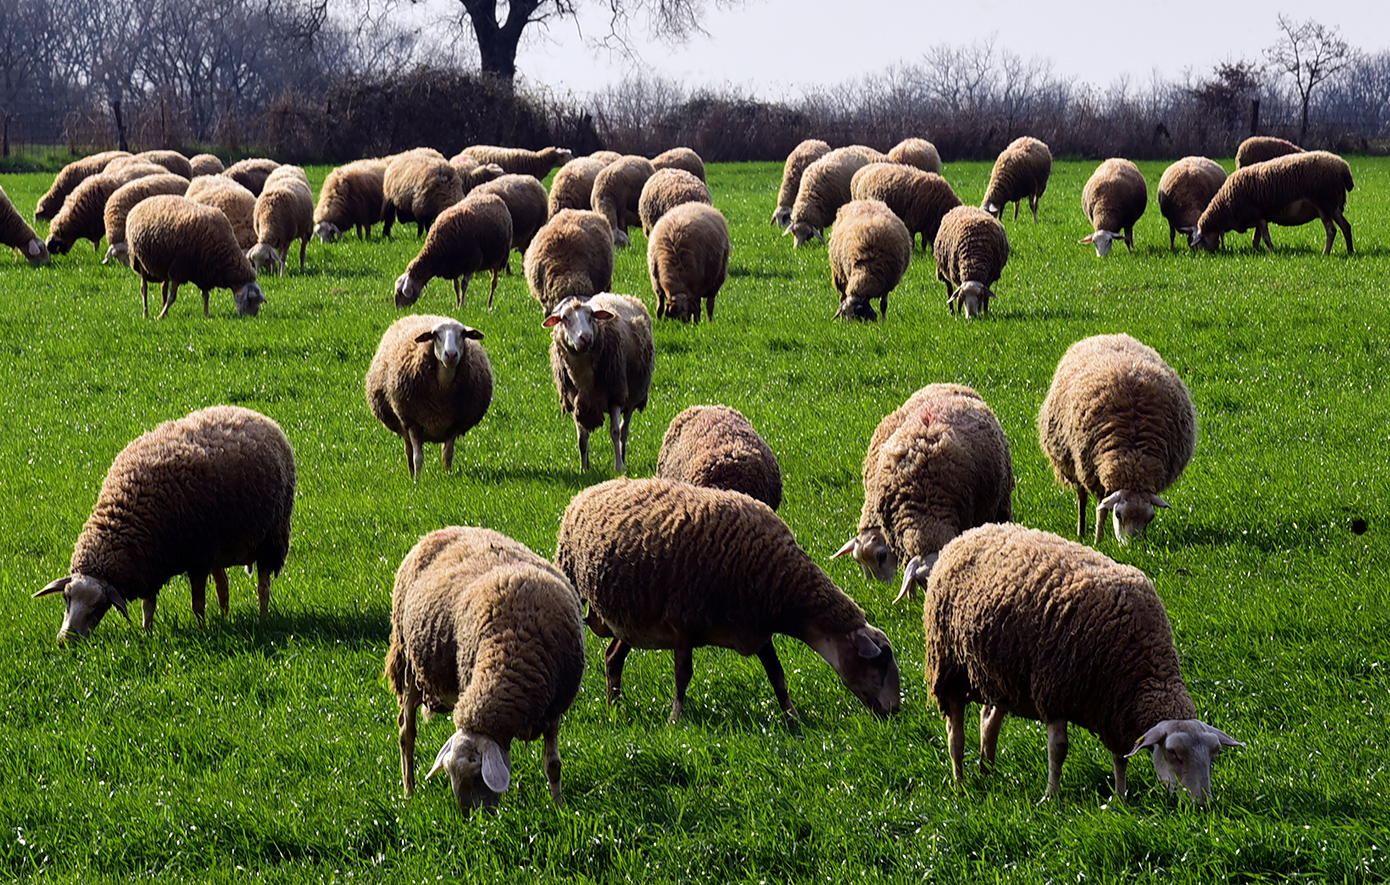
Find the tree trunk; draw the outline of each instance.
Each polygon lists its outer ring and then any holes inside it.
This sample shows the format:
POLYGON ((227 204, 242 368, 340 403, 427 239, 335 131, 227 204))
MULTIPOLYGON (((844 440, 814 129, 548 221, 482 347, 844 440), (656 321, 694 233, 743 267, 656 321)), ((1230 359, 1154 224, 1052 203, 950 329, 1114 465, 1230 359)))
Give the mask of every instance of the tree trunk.
POLYGON ((1255 137, 1258 132, 1260 104, 1260 100, 1257 98, 1251 100, 1251 110, 1250 137, 1255 137))
POLYGON ((1307 142, 1308 119, 1309 115, 1311 87, 1309 91, 1302 94, 1301 122, 1300 135, 1298 143, 1301 146, 1305 146, 1307 142))
POLYGON ((123 103, 119 100, 115 100, 112 104, 118 132, 118 145, 120 150, 125 151, 129 150, 125 125, 123 120, 121 107, 123 103))
POLYGON ((481 72, 507 84, 512 84, 516 74, 516 57, 519 41, 526 26, 531 23, 531 16, 543 0, 517 0, 509 4, 507 20, 499 25, 497 18, 497 0, 461 0, 473 28, 480 52, 481 72))

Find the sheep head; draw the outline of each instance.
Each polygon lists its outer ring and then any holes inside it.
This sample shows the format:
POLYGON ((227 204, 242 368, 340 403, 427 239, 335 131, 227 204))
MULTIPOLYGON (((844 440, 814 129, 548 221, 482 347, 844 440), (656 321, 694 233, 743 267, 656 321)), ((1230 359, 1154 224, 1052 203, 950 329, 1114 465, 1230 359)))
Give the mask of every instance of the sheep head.
POLYGON ((1223 235, 1202 231, 1198 228, 1191 228, 1188 233, 1191 250, 1202 249, 1209 252, 1215 252, 1220 247, 1223 235))
POLYGON ((49 253, 59 255, 65 255, 70 251, 72 244, 55 236, 51 236, 46 245, 49 253))
POLYGON ((245 316, 257 316, 261 305, 268 301, 258 284, 254 281, 244 285, 238 289, 234 290, 234 300, 238 314, 245 316))
POLYGON ((262 242, 257 244, 247 251, 247 258, 251 263, 258 276, 262 274, 267 267, 273 267, 279 275, 283 275, 284 266, 278 251, 270 244, 262 242))
POLYGON ((866 624, 848 633, 812 638, 808 642, 836 671, 844 685, 867 707, 877 715, 884 718, 898 711, 901 703, 900 675, 891 644, 882 630, 866 624))
POLYGON ((1226 747, 1246 745, 1218 729, 1196 719, 1165 720, 1153 726, 1136 741, 1136 746, 1125 758, 1130 758, 1145 749, 1150 749, 1156 776, 1173 791, 1180 787, 1186 790, 1198 805, 1204 805, 1211 795, 1210 775, 1213 760, 1226 747))
POLYGON ((25 256, 31 266, 47 266, 50 262, 50 254, 43 241, 35 237, 30 240, 24 250, 25 256))
POLYGON ((995 295, 985 283, 977 281, 967 281, 954 292, 947 300, 948 308, 953 315, 959 312, 964 314, 968 320, 988 312, 989 299, 995 295))
POLYGON ((1098 230, 1077 242, 1084 244, 1093 244, 1098 257, 1105 257, 1110 254, 1113 241, 1121 237, 1122 233, 1103 230, 1098 230))
POLYGON ((431 330, 420 334, 415 338, 416 343, 429 345, 440 366, 441 374, 451 374, 460 363, 467 340, 481 340, 485 337, 482 332, 452 320, 446 320, 435 324, 431 330))
POLYGON ((799 247, 810 241, 813 237, 824 243, 825 239, 822 231, 818 228, 805 222, 791 222, 784 230, 783 236, 794 235, 794 247, 799 247))
POLYGON ((597 310, 589 306, 588 301, 570 297, 560 302, 542 323, 543 327, 552 329, 559 324, 561 329, 552 331, 553 335, 572 351, 583 353, 591 347, 595 338, 594 320, 607 320, 612 318, 615 314, 601 308, 597 310))
POLYGON ((881 528, 875 527, 863 530, 838 550, 831 558, 836 558, 850 553, 861 564, 866 580, 877 580, 886 584, 891 582, 899 563, 897 555, 891 549, 881 528))
POLYGON ((126 601, 115 587, 102 579, 89 575, 75 574, 54 581, 34 594, 34 598, 62 592, 65 604, 64 618, 57 636, 60 641, 71 639, 85 639, 95 628, 109 609, 115 607, 129 622, 126 601))
POLYGON ((396 306, 402 308, 408 307, 414 304, 420 296, 424 287, 424 283, 413 278, 408 271, 397 278, 394 289, 396 306))
POLYGON ((321 221, 316 224, 314 231, 314 236, 321 242, 328 244, 334 243, 341 237, 342 233, 340 229, 332 223, 327 221, 321 221))
POLYGON ((1105 511, 1111 512, 1115 536, 1121 544, 1127 544, 1131 540, 1142 537, 1156 512, 1155 507, 1170 508, 1169 504, 1156 494, 1125 489, 1121 489, 1110 494, 1100 501, 1097 507, 1096 517, 1098 524, 1103 520, 1105 511))
POLYGON ((438 753, 427 778, 442 769, 448 773, 456 802, 461 811, 468 812, 479 806, 496 807, 501 795, 509 786, 511 774, 509 747, 503 747, 493 738, 459 729, 449 737, 438 753))
POLYGON ((791 223, 791 207, 787 206, 778 206, 774 212, 770 222, 776 226, 785 232, 791 223))

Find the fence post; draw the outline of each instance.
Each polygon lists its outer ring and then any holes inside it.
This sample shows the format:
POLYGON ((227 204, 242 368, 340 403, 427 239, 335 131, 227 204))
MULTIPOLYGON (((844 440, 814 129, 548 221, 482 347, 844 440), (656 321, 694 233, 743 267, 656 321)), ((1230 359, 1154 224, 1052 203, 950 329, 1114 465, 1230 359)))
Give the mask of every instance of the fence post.
POLYGON ((1254 138, 1257 134, 1259 119, 1260 100, 1256 98, 1251 100, 1251 115, 1250 136, 1254 138))

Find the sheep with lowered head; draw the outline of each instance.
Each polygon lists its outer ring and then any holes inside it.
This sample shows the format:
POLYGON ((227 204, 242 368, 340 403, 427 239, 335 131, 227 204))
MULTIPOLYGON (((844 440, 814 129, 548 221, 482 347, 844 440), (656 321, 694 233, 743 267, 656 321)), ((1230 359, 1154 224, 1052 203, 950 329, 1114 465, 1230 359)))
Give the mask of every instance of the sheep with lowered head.
POLYGON ((86 157, 65 165, 55 177, 53 184, 39 199, 35 212, 35 220, 52 220, 60 210, 67 198, 83 180, 100 173, 115 159, 132 156, 128 151, 105 151, 86 157))
POLYGON ((712 205, 712 200, 705 182, 685 169, 667 168, 657 170, 643 185, 638 204, 638 214, 644 234, 650 238, 653 227, 662 216, 676 206, 686 203, 700 203, 712 205))
POLYGON ((524 270, 530 292, 548 314, 562 301, 570 297, 585 299, 597 293, 611 290, 614 270, 614 249, 611 226, 600 213, 578 209, 561 209, 539 230, 525 253, 524 270))
POLYGON ((864 166, 885 159, 882 154, 863 146, 852 146, 833 150, 807 166, 802 176, 790 218, 790 222, 783 235, 793 235, 796 248, 813 238, 824 241, 823 229, 832 223, 839 208, 852 199, 851 184, 854 174, 864 166))
POLYGON ((149 150, 134 155, 133 160, 148 162, 161 166, 167 171, 190 180, 193 176, 191 161, 180 152, 172 150, 149 150))
POLYGON ((383 177, 383 233, 388 237, 397 218, 403 223, 414 221, 417 226, 417 236, 421 236, 446 209, 458 203, 465 196, 457 170, 435 150, 427 148, 417 148, 389 158, 383 177))
POLYGON ((1176 233, 1181 232, 1187 237, 1196 229, 1199 218, 1227 178, 1224 168, 1206 157, 1189 156, 1174 162, 1162 173, 1157 190, 1157 202, 1161 213, 1168 223, 1170 234, 1170 250, 1174 247, 1176 233))
POLYGON ((913 137, 909 137, 900 142, 888 151, 887 159, 892 162, 912 166, 926 172, 940 174, 942 170, 942 163, 939 153, 933 144, 925 139, 913 137))
POLYGON ((113 606, 128 619, 127 602, 142 599, 144 630, 152 627, 158 592, 175 574, 188 574, 194 611, 201 622, 205 610, 207 578, 212 574, 219 604, 225 614, 229 605, 228 566, 256 567, 259 608, 263 616, 269 606, 271 578, 282 570, 288 553, 296 478, 295 455, 283 431, 271 418, 238 406, 215 406, 160 425, 129 443, 116 457, 103 482, 95 506, 76 543, 68 575, 39 590, 34 597, 62 593, 66 609, 59 637, 86 638, 113 606))
POLYGON ((1137 568, 1116 563, 1095 550, 1051 534, 1012 524, 990 524, 964 532, 943 549, 927 585, 924 615, 926 685, 947 721, 948 745, 955 780, 964 777, 964 713, 970 700, 982 703, 980 768, 992 767, 1004 714, 1043 721, 1048 731, 1048 797, 1058 794, 1071 722, 1095 733, 1112 755, 1116 797, 1126 796, 1128 758, 1150 748, 1156 775, 1173 790, 1180 786, 1200 805, 1209 800, 1212 759, 1227 747, 1244 745, 1196 717, 1196 708, 1184 684, 1168 618, 1151 581, 1137 568))
POLYGON ((783 483, 780 465, 774 453, 745 416, 735 409, 720 405, 697 405, 685 409, 672 420, 664 436, 657 460, 657 476, 698 486, 742 492, 766 504, 775 511, 782 501, 783 483))
POLYGON ((1088 219, 1093 225, 1093 233, 1078 241, 1083 244, 1093 244, 1098 257, 1108 256, 1113 240, 1123 235, 1129 250, 1133 252, 1133 226, 1142 215, 1147 205, 1147 182, 1135 163, 1126 159, 1112 158, 1103 162, 1087 181, 1082 194, 1082 207, 1088 219))
POLYGON ((448 160, 458 174, 464 194, 466 195, 478 186, 498 178, 506 174, 500 165, 493 163, 480 163, 465 154, 460 154, 453 157, 448 160))
POLYGON ((428 281, 437 276, 452 280, 458 308, 464 307, 468 285, 473 274, 486 270, 491 272, 491 285, 488 304, 492 305, 500 271, 508 266, 512 240, 511 216, 503 199, 493 194, 476 194, 468 197, 444 210, 436 220, 418 254, 395 283, 395 302, 398 307, 408 307, 417 301, 428 281))
POLYGON ((777 206, 774 211, 771 221, 781 229, 786 230, 790 224, 792 209, 799 191, 800 183, 806 167, 831 151, 830 146, 826 142, 816 139, 808 139, 799 143, 788 156, 785 162, 779 193, 777 206))
POLYGON ((529 175, 537 179, 544 179, 553 168, 564 165, 572 159, 572 152, 568 149, 551 146, 537 151, 526 149, 479 145, 473 145, 462 150, 459 155, 465 155, 480 164, 495 164, 501 168, 504 174, 522 174, 529 175))
POLYGON ((387 163, 386 159, 363 159, 346 164, 330 171, 324 181, 313 216, 315 236, 323 243, 333 243, 349 229, 355 229, 359 240, 363 240, 382 219, 384 175, 387 163))
POLYGON ((257 198, 254 219, 257 243, 248 250, 247 256, 258 274, 273 265, 279 275, 283 275, 290 247, 295 239, 300 242, 300 269, 304 269, 307 244, 314 231, 314 200, 303 170, 298 166, 282 165, 268 177, 260 194, 257 198))
POLYGON ((440 749, 427 777, 442 769, 448 773, 457 807, 466 812, 480 805, 494 807, 511 782, 510 748, 513 740, 543 740, 543 758, 552 801, 562 806, 558 735, 562 717, 578 694, 585 662, 580 604, 573 588, 556 567, 516 541, 486 528, 449 526, 422 537, 399 566, 393 590, 390 640, 384 674, 397 699, 402 784, 407 798, 413 795, 417 710, 423 703, 430 712, 451 710, 455 731, 440 749))
POLYGON ((1304 152, 1303 148, 1284 139, 1264 136, 1253 136, 1242 141, 1236 152, 1235 161, 1237 169, 1285 155, 1304 152))
POLYGON ((1336 225, 1342 229, 1348 255, 1354 252, 1351 227, 1344 215, 1348 192, 1355 188, 1349 165, 1340 157, 1325 150, 1290 154, 1237 169, 1220 188, 1198 220, 1197 229, 1190 234, 1190 246, 1213 251, 1219 246, 1224 233, 1255 228, 1253 250, 1258 252, 1261 239, 1273 250, 1268 223, 1294 227, 1320 218, 1327 234, 1324 255, 1330 254, 1336 235, 1336 225))
POLYGON ((212 154, 202 153, 189 158, 192 177, 197 177, 222 174, 225 170, 225 166, 220 158, 212 154))
POLYGON ((705 307, 707 319, 712 320, 715 298, 726 280, 731 250, 728 225, 723 215, 712 206, 697 201, 678 205, 662 215, 651 230, 648 248, 648 267, 653 289, 658 298, 657 316, 699 323, 701 301, 705 307))
POLYGON ((11 247, 24 256, 31 266, 42 266, 49 264, 50 258, 46 245, 18 212, 2 188, 0 188, 0 246, 11 247))
POLYGON ((1047 145, 1038 139, 1023 136, 1010 143, 996 159, 981 207, 997 218, 1001 218, 1004 209, 1010 201, 1015 203, 1015 221, 1022 201, 1027 198, 1036 223, 1040 198, 1046 189, 1052 166, 1052 157, 1047 145))
POLYGON ((167 173, 139 178, 122 186, 112 193, 106 204, 104 212, 104 225, 108 249, 102 263, 109 263, 113 258, 122 264, 129 264, 128 245, 125 239, 125 229, 126 219, 131 208, 148 197, 164 194, 184 195, 189 187, 189 180, 173 173, 167 173))
POLYGON ((587 210, 591 209, 593 184, 598 174, 609 162, 595 158, 585 157, 572 160, 559 169, 552 181, 547 204, 549 218, 553 218, 563 209, 587 210))
POLYGON ((652 158, 652 166, 658 171, 665 169, 679 169, 689 172, 702 182, 706 182, 706 175, 705 166, 702 159, 697 152, 688 147, 675 147, 663 152, 652 158))
POLYGON ((610 224, 614 245, 619 248, 626 248, 630 242, 627 230, 639 217, 639 203, 643 187, 656 170, 649 161, 637 155, 628 155, 604 167, 596 176, 591 194, 591 208, 605 217, 610 224))
POLYGON ((239 161, 224 170, 223 175, 241 185, 251 192, 253 196, 259 196, 267 179, 281 164, 277 161, 267 158, 248 158, 239 161))
POLYGON ((943 216, 933 247, 938 279, 945 284, 948 294, 947 302, 951 313, 961 312, 969 319, 988 312, 989 300, 995 296, 991 287, 1000 277, 1009 257, 1009 245, 1006 231, 997 218, 982 209, 960 205, 943 216))
POLYGON ((878 298, 880 311, 886 317, 887 296, 900 282, 910 263, 912 251, 912 235, 903 223, 883 202, 876 200, 853 200, 839 208, 828 247, 832 282, 841 296, 836 316, 847 319, 876 320, 877 316, 871 304, 872 299, 878 298))
POLYGON ((231 225, 240 248, 244 251, 250 249, 257 241, 255 229, 255 214, 256 198, 249 189, 228 177, 220 175, 199 176, 190 182, 184 195, 189 199, 222 212, 231 225))
POLYGON ((47 248, 51 254, 64 255, 81 239, 88 239, 93 243, 95 252, 100 255, 100 242, 105 233, 104 212, 107 201, 118 188, 141 177, 168 174, 162 166, 141 161, 129 162, 134 158, 118 158, 109 165, 107 170, 83 180, 68 197, 50 224, 47 248))
POLYGON ((519 174, 506 174, 492 180, 479 184, 470 191, 470 195, 491 193, 500 197, 506 205, 512 220, 512 247, 523 256, 537 232, 548 219, 548 197, 544 186, 535 176, 519 174))
POLYGON ((164 319, 177 296, 178 288, 186 281, 201 289, 205 317, 209 317, 209 294, 214 287, 231 289, 239 315, 255 316, 266 299, 256 281, 256 273, 238 244, 230 223, 219 210, 176 195, 157 195, 140 202, 127 214, 126 229, 130 267, 140 275, 144 315, 148 318, 148 283, 162 283, 162 307, 156 319, 164 319))
POLYGON ((940 175, 898 163, 871 163, 858 170, 851 180, 851 196, 853 200, 879 199, 903 221, 915 241, 919 234, 923 250, 931 249, 944 214, 962 203, 949 184, 940 175))

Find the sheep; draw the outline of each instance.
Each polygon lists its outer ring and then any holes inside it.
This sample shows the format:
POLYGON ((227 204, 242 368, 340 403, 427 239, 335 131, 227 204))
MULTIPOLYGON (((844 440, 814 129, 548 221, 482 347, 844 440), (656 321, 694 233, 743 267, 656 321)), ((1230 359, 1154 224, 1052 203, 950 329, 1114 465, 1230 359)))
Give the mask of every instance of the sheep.
POLYGON ((85 179, 74 189, 50 224, 47 248, 51 254, 64 255, 81 239, 88 239, 93 243, 96 254, 100 255, 100 242, 105 233, 104 211, 107 200, 120 186, 142 177, 166 174, 164 167, 142 161, 126 162, 131 158, 116 158, 103 172, 85 179))
POLYGON ((442 769, 448 773, 456 804, 465 813, 480 805, 495 807, 511 780, 511 741, 543 739, 543 758, 552 801, 563 806, 558 736, 561 719, 577 697, 585 664, 583 627, 576 592, 559 570, 520 543, 487 528, 449 526, 422 537, 397 570, 392 596, 391 633, 384 674, 397 699, 402 783, 406 798, 414 794, 414 753, 417 709, 424 703, 428 712, 451 710, 455 731, 440 749, 427 777, 442 769))
POLYGON ((464 196, 480 185, 496 179, 506 174, 501 166, 495 163, 480 163, 465 154, 460 154, 448 160, 458 173, 464 196))
POLYGON ((596 175, 590 199, 591 208, 605 217, 610 224, 615 247, 626 248, 630 242, 627 230, 639 212, 639 201, 643 186, 656 170, 644 157, 629 155, 606 166, 596 175))
POLYGON ((508 265, 512 239, 511 217, 503 200, 494 194, 479 194, 470 196, 444 210, 431 228, 419 253, 395 283, 395 302, 397 307, 407 307, 415 303, 431 278, 440 277, 452 280, 458 308, 464 308, 468 285, 474 272, 491 271, 491 285, 488 304, 492 305, 500 271, 508 265))
POLYGON ((200 176, 191 181, 185 194, 187 198, 216 209, 224 214, 231 225, 240 248, 244 251, 249 249, 256 244, 255 218, 256 196, 247 188, 231 178, 220 175, 200 176))
POLYGON ((1245 745, 1196 718, 1196 708, 1183 682, 1168 617, 1151 581, 1137 568, 1117 563, 1096 551, 1053 534, 1014 525, 988 524, 963 533, 944 548, 928 582, 923 617, 925 640, 925 682, 946 720, 953 775, 958 783, 964 775, 964 712, 970 700, 982 703, 980 768, 987 773, 993 763, 1004 713, 1045 722, 1048 736, 1048 797, 1056 796, 1068 747, 1067 726, 1072 722, 1096 734, 1112 755, 1116 797, 1125 798, 1127 759, 1150 748, 1156 775, 1172 789, 1181 786, 1201 805, 1210 797, 1211 760, 1225 747, 1245 745))
POLYGON ((567 163, 556 173, 551 185, 548 200, 548 217, 553 219, 563 209, 590 210, 592 203, 591 198, 594 180, 607 163, 601 159, 591 158, 578 158, 567 163))
POLYGON ((606 165, 617 160, 622 158, 622 154, 616 151, 610 150, 597 150, 588 155, 587 159, 594 159, 599 161, 606 165))
POLYGON ((382 220, 382 210, 384 198, 383 185, 387 161, 383 159, 365 159, 348 163, 329 172, 323 183, 313 217, 315 236, 323 243, 333 243, 348 230, 354 228, 360 241, 370 234, 372 227, 382 220))
POLYGON ((938 151, 932 143, 922 138, 909 137, 903 140, 888 151, 887 158, 892 162, 912 166, 926 172, 940 174, 942 170, 942 162, 938 151))
POLYGON ((21 254, 32 266, 42 266, 50 264, 50 255, 45 244, 20 214, 0 186, 0 246, 11 247, 21 254))
POLYGON ((874 321, 878 318, 870 302, 876 297, 879 301, 879 308, 886 318, 887 296, 900 282, 911 261, 913 237, 905 225, 883 202, 876 200, 852 200, 838 209, 828 248, 832 282, 841 297, 836 317, 874 321))
POLYGON ((212 154, 202 153, 189 158, 192 173, 192 177, 197 177, 211 175, 219 175, 225 172, 225 165, 220 158, 212 154))
POLYGON ((462 200, 464 195, 461 181, 455 168, 431 149, 416 149, 389 158, 383 177, 383 232, 388 238, 397 217, 404 223, 414 221, 417 226, 417 236, 421 236, 444 210, 462 200))
POLYGON ((692 650, 712 644, 759 657, 788 723, 797 719, 772 637, 777 632, 805 643, 827 661, 854 696, 881 718, 899 710, 900 677, 892 646, 884 632, 868 624, 861 609, 833 583, 797 543, 789 528, 767 505, 740 492, 700 487, 669 479, 614 479, 579 492, 566 509, 559 529, 555 561, 590 607, 587 621, 597 636, 613 638, 605 655, 609 701, 620 695, 623 665, 631 648, 672 648, 676 683, 670 721, 679 721, 693 669, 692 650))
POLYGON ((190 160, 180 152, 172 150, 151 150, 135 154, 132 159, 147 162, 164 167, 167 171, 190 180, 194 176, 190 160))
POLYGON ((40 198, 35 209, 35 220, 50 220, 55 217, 72 191, 85 179, 100 173, 115 159, 132 156, 128 151, 104 151, 67 164, 56 176, 53 185, 40 198))
POLYGON ((526 174, 538 179, 544 179, 553 168, 564 165, 572 159, 572 152, 568 149, 551 146, 538 151, 516 148, 476 145, 461 150, 460 155, 466 155, 481 164, 495 163, 502 168, 504 174, 526 174))
POLYGON ((644 234, 650 238, 653 227, 662 216, 676 206, 690 202, 712 205, 712 200, 705 182, 687 170, 673 167, 657 170, 644 184, 641 190, 638 203, 638 214, 644 234))
POLYGON ((1040 444, 1050 460, 1058 482, 1075 488, 1078 504, 1077 537, 1085 538, 1088 491, 1097 497, 1095 544, 1099 545, 1103 532, 1103 513, 1111 511, 1117 540, 1123 545, 1143 535, 1157 508, 1171 506, 1158 495, 1178 479, 1192 455, 1196 439, 1196 413, 1188 391, 1176 372, 1152 349, 1126 334, 1090 336, 1071 345, 1060 361, 1037 420, 1040 444))
POLYGON ((766 504, 775 512, 782 502, 783 482, 779 462, 771 448, 756 431, 746 417, 733 408, 720 405, 697 405, 685 409, 672 420, 663 438, 657 461, 657 476, 705 487, 741 492, 766 504))
POLYGON ((1354 252, 1351 227, 1344 215, 1347 195, 1354 187, 1350 166, 1341 158, 1324 150, 1290 154, 1237 169, 1220 188, 1198 220, 1197 229, 1190 234, 1190 246, 1213 251, 1219 246, 1223 234, 1229 231, 1243 231, 1254 226, 1253 251, 1258 252, 1261 239, 1273 250, 1268 230, 1268 222, 1294 227, 1320 218, 1327 234, 1323 255, 1329 255, 1337 235, 1334 223, 1342 229, 1348 256, 1354 252))
POLYGON ((832 558, 850 554, 860 563, 867 579, 891 583, 900 563, 905 562, 903 582, 894 603, 914 595, 917 585, 924 586, 942 548, 964 530, 990 522, 1007 522, 1013 519, 1012 494, 1015 482, 1008 440, 996 416, 976 391, 964 385, 937 383, 924 386, 880 422, 872 436, 863 464, 864 501, 857 532, 832 558))
POLYGON ((227 288, 232 291, 238 314, 255 316, 266 299, 256 281, 255 271, 238 244, 230 222, 219 210, 178 195, 158 195, 139 202, 127 215, 126 232, 130 265, 140 276, 144 316, 148 317, 148 283, 162 282, 162 307, 156 319, 163 319, 176 299, 179 286, 188 281, 201 290, 205 317, 209 316, 209 293, 212 288, 227 288))
POLYGON ((1303 148, 1286 140, 1272 137, 1253 136, 1242 141, 1237 150, 1235 158, 1236 169, 1290 154, 1304 152, 1303 148))
POLYGON ((852 199, 850 189, 853 176, 863 166, 883 160, 883 155, 862 146, 853 146, 832 150, 805 168, 791 213, 789 224, 783 235, 794 235, 794 246, 799 247, 814 237, 824 242, 823 229, 831 224, 838 209, 852 199))
POLYGON ((285 566, 289 545, 296 478, 295 453, 277 422, 250 409, 226 405, 207 408, 162 424, 132 441, 117 455, 104 480, 93 511, 76 541, 68 575, 45 586, 34 597, 62 593, 66 608, 58 638, 87 638, 113 605, 128 621, 127 602, 143 600, 143 628, 151 630, 159 590, 176 574, 187 573, 192 593, 192 608, 201 623, 206 610, 206 581, 211 573, 220 607, 225 615, 229 606, 228 566, 256 566, 259 609, 263 617, 269 606, 271 578, 285 566))
POLYGON ((1009 257, 1009 245, 1006 231, 998 219, 985 210, 967 206, 961 206, 953 209, 944 216, 933 246, 938 279, 944 283, 948 293, 947 302, 952 314, 962 312, 969 319, 988 312, 989 299, 996 296, 991 287, 1000 277, 1009 257))
POLYGON ((226 168, 222 174, 246 188, 255 196, 259 196, 269 175, 281 165, 277 161, 266 158, 248 158, 237 162, 226 168))
POLYGON ((1094 245, 1098 257, 1109 256, 1113 239, 1119 238, 1122 229, 1127 247, 1133 252, 1133 226, 1142 215, 1147 205, 1147 184, 1143 175, 1135 164, 1127 159, 1111 158, 1103 162, 1090 177, 1083 189, 1082 200, 1083 210, 1094 228, 1093 233, 1081 239, 1080 243, 1094 245))
POLYGON ((996 159, 981 207, 997 218, 1002 218, 1003 211, 1009 202, 1015 202, 1015 220, 1017 220, 1021 203, 1026 197, 1036 223, 1039 201, 1046 189, 1051 170, 1052 160, 1048 145, 1037 139, 1024 135, 1010 143, 996 159))
POLYGON ((552 330, 550 354, 554 382, 564 411, 574 417, 583 471, 590 469, 589 436, 592 430, 602 427, 607 416, 613 447, 616 473, 625 473, 630 425, 633 413, 646 408, 655 356, 651 317, 642 302, 631 296, 602 292, 587 299, 565 298, 551 311, 541 325, 552 330))
POLYGON ((108 249, 102 263, 109 263, 114 257, 119 263, 128 265, 129 261, 125 232, 126 218, 131 208, 148 197, 163 194, 184 195, 189 187, 189 180, 173 173, 167 173, 139 178, 120 187, 107 200, 104 212, 104 226, 108 249))
POLYGON ((565 298, 586 299, 594 294, 610 290, 612 286, 615 259, 612 232, 607 220, 599 213, 578 209, 561 209, 537 233, 524 255, 524 271, 530 292, 548 315, 565 298))
POLYGON ((408 470, 416 481, 423 466, 423 442, 442 443, 441 458, 445 471, 451 468, 456 439, 481 422, 490 405, 493 393, 493 377, 487 353, 481 345, 468 343, 484 340, 483 333, 443 316, 411 315, 396 320, 384 334, 365 378, 366 397, 372 413, 387 429, 404 439, 408 470))
POLYGON ((784 165, 783 176, 779 192, 778 201, 771 220, 778 228, 785 231, 791 223, 791 212, 798 193, 802 177, 807 166, 829 153, 830 147, 826 142, 816 139, 807 139, 799 143, 789 155, 784 165))
POLYGON ((702 158, 693 149, 686 147, 675 147, 663 152, 652 158, 652 166, 659 171, 663 169, 681 169, 689 172, 694 175, 702 182, 706 182, 706 171, 702 158))
POLYGON ((1224 168, 1206 157, 1190 156, 1178 160, 1165 169, 1157 187, 1157 202, 1161 213, 1168 222, 1170 235, 1170 249, 1174 248, 1176 233, 1181 232, 1187 237, 1196 230, 1198 219, 1227 178, 1224 168))
POLYGON ((920 234, 922 250, 930 249, 945 213, 963 203, 948 184, 940 175, 897 163, 871 163, 859 169, 851 180, 851 199, 856 200, 880 200, 902 220, 911 234, 914 244, 920 234))
POLYGON ((257 241, 246 253, 258 275, 267 267, 273 265, 279 275, 283 275, 290 247, 294 240, 300 240, 300 270, 304 269, 307 245, 314 232, 314 200, 303 170, 298 166, 282 165, 268 177, 261 194, 257 197, 254 218, 257 241))
POLYGON ((649 275, 658 301, 657 316, 699 323, 700 305, 703 300, 707 318, 712 321, 715 298, 726 281, 731 250, 729 228, 724 216, 714 207, 697 202, 689 202, 677 206, 664 214, 651 230, 647 254, 649 275))
POLYGON ((472 190, 472 194, 490 193, 499 196, 506 205, 512 220, 512 248, 524 255, 535 235, 548 219, 547 193, 543 184, 535 176, 516 174, 506 174, 491 181, 480 184, 472 190))

